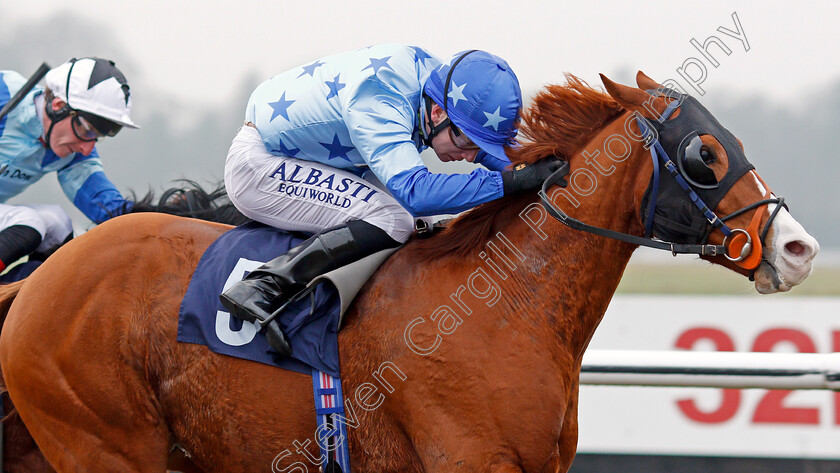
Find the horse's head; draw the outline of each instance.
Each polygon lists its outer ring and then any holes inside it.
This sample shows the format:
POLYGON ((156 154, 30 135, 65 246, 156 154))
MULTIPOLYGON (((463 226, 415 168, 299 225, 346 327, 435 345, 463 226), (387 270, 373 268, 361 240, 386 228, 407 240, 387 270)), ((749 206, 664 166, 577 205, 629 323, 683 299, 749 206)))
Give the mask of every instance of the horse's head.
POLYGON ((607 91, 623 108, 636 114, 635 124, 640 130, 638 137, 651 149, 654 171, 650 180, 637 188, 636 202, 640 202, 639 216, 647 236, 678 244, 710 244, 726 250, 724 255, 706 255, 702 257, 754 278, 757 291, 764 294, 787 291, 799 284, 810 274, 813 259, 819 250, 819 245, 788 212, 783 198, 776 197, 747 160, 741 142, 725 128, 697 101, 691 97, 661 86, 640 71, 637 75, 638 88, 621 85, 601 76, 607 91))

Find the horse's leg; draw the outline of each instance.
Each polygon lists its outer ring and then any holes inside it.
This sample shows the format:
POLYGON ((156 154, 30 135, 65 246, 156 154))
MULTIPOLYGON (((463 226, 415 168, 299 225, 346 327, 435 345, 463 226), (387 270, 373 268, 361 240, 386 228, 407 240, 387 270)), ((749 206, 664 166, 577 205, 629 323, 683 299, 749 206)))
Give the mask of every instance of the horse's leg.
MULTIPOLYGON (((67 274, 55 274, 62 265, 44 265, 21 290, 18 297, 28 303, 13 305, 0 334, 0 361, 12 401, 50 464, 59 472, 110 472, 161 473, 165 471, 169 448, 169 433, 147 378, 143 340, 149 336, 142 321, 148 318, 133 297, 118 297, 121 288, 104 283, 97 285, 86 295, 61 290, 68 285, 67 274), (114 360, 109 363, 86 363, 85 360, 114 360)), ((125 277, 113 270, 110 274, 117 281, 125 277)))
POLYGON ((551 470, 553 472, 565 473, 569 470, 576 454, 578 439, 578 404, 579 384, 576 380, 571 389, 564 417, 560 438, 558 442, 558 463, 556 468, 551 470))
MULTIPOLYGON (((12 414, 2 423, 3 433, 2 444, 3 458, 3 472, 8 473, 54 473, 54 469, 50 466, 21 420, 18 414, 12 414)), ((4 411, 7 415, 14 407, 7 396, 3 396, 4 411)))
POLYGON ((42 386, 30 380, 14 384, 20 388, 10 391, 20 413, 47 459, 58 472, 114 472, 163 473, 166 469, 168 446, 168 435, 162 422, 147 414, 129 417, 126 412, 140 412, 144 409, 136 400, 122 394, 136 389, 137 397, 143 397, 142 390, 128 379, 126 389, 98 387, 71 386, 65 377, 41 363, 12 363, 10 379, 22 379, 19 369, 31 369, 56 383, 61 388, 42 386), (93 396, 94 391, 105 389, 106 397, 93 396), (41 399, 36 405, 28 403, 26 399, 41 399))
POLYGON ((572 463, 577 449, 578 431, 577 406, 578 408, 578 382, 574 382, 570 391, 566 408, 563 414, 563 421, 557 445, 557 450, 553 453, 540 471, 542 473, 566 473, 569 469, 572 463))

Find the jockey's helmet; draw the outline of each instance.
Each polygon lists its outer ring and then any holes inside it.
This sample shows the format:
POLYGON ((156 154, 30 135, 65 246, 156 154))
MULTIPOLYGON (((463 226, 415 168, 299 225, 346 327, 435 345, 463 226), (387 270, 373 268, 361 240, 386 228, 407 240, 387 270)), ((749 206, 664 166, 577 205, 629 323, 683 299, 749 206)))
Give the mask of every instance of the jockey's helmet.
POLYGON ((116 66, 114 62, 106 59, 88 57, 79 59, 74 58, 48 72, 45 78, 46 85, 54 96, 64 101, 67 105, 62 109, 54 112, 49 105, 45 108, 52 122, 59 121, 75 112, 83 117, 103 136, 114 136, 122 127, 139 128, 130 118, 131 103, 130 90, 124 75, 116 66))
POLYGON ((450 121, 486 153, 502 158, 506 157, 503 146, 512 144, 517 132, 518 116, 522 103, 522 99, 519 81, 507 62, 495 55, 479 50, 471 50, 458 53, 447 62, 434 69, 424 86, 424 93, 447 112, 450 121))

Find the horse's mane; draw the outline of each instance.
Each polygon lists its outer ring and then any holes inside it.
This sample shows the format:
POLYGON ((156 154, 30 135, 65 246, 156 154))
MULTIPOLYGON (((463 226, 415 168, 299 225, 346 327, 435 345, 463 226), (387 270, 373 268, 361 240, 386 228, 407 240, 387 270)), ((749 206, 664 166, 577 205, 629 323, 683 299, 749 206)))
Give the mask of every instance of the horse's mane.
MULTIPOLYGON (((507 153, 514 165, 521 163, 532 163, 549 156, 567 159, 587 143, 595 133, 621 113, 623 109, 608 95, 592 88, 576 76, 567 73, 566 83, 549 85, 537 94, 529 108, 523 112, 521 125, 518 133, 519 147, 507 148, 507 153)), ((418 253, 418 257, 425 259, 446 256, 462 257, 481 247, 499 230, 503 223, 517 217, 522 208, 529 202, 533 201, 534 192, 524 192, 483 204, 459 217, 434 238, 414 241, 406 250, 418 253)))
POLYGON ((225 190, 224 184, 220 184, 211 191, 206 191, 196 182, 189 180, 179 180, 185 183, 186 187, 176 187, 165 190, 155 204, 154 192, 150 191, 143 197, 139 199, 132 193, 133 206, 129 213, 144 212, 158 212, 233 225, 238 225, 248 222, 248 218, 241 214, 230 201, 225 190))

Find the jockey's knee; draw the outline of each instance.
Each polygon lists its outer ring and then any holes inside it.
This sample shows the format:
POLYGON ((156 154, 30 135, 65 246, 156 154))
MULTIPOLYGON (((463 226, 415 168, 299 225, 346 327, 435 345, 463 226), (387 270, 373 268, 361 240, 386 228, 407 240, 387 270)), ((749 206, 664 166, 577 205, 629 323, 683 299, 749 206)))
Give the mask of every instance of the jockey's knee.
POLYGON ((46 232, 46 225, 35 209, 25 206, 0 204, 0 270, 21 258, 35 251, 41 243, 46 232))
POLYGON ((392 209, 388 209, 381 217, 377 216, 364 219, 369 223, 382 229, 392 238, 397 242, 401 244, 406 242, 410 237, 414 231, 414 217, 395 202, 392 209))
POLYGON ((17 205, 0 204, 0 230, 19 225, 30 227, 38 232, 42 238, 46 231, 46 224, 35 208, 29 206, 17 205))
POLYGON ((4 267, 27 255, 39 254, 38 259, 44 259, 56 249, 71 238, 73 234, 72 220, 60 206, 43 204, 31 205, 12 205, 0 204, 0 268, 4 267))
POLYGON ((37 229, 27 225, 17 224, 6 227, 0 231, 0 271, 8 265, 29 254, 35 251, 41 243, 42 236, 37 229))
POLYGON ((52 252, 73 236, 73 228, 72 221, 63 208, 57 205, 41 204, 23 206, 35 211, 43 224, 42 239, 41 243, 37 249, 38 252, 52 252))
POLYGON ((415 228, 414 218, 406 211, 405 214, 398 217, 392 237, 401 243, 405 243, 413 233, 415 228))
POLYGON ((402 242, 397 240, 383 229, 368 222, 360 220, 352 220, 347 222, 347 226, 357 243, 362 248, 362 252, 366 254, 371 254, 386 248, 391 248, 399 246, 402 242))

